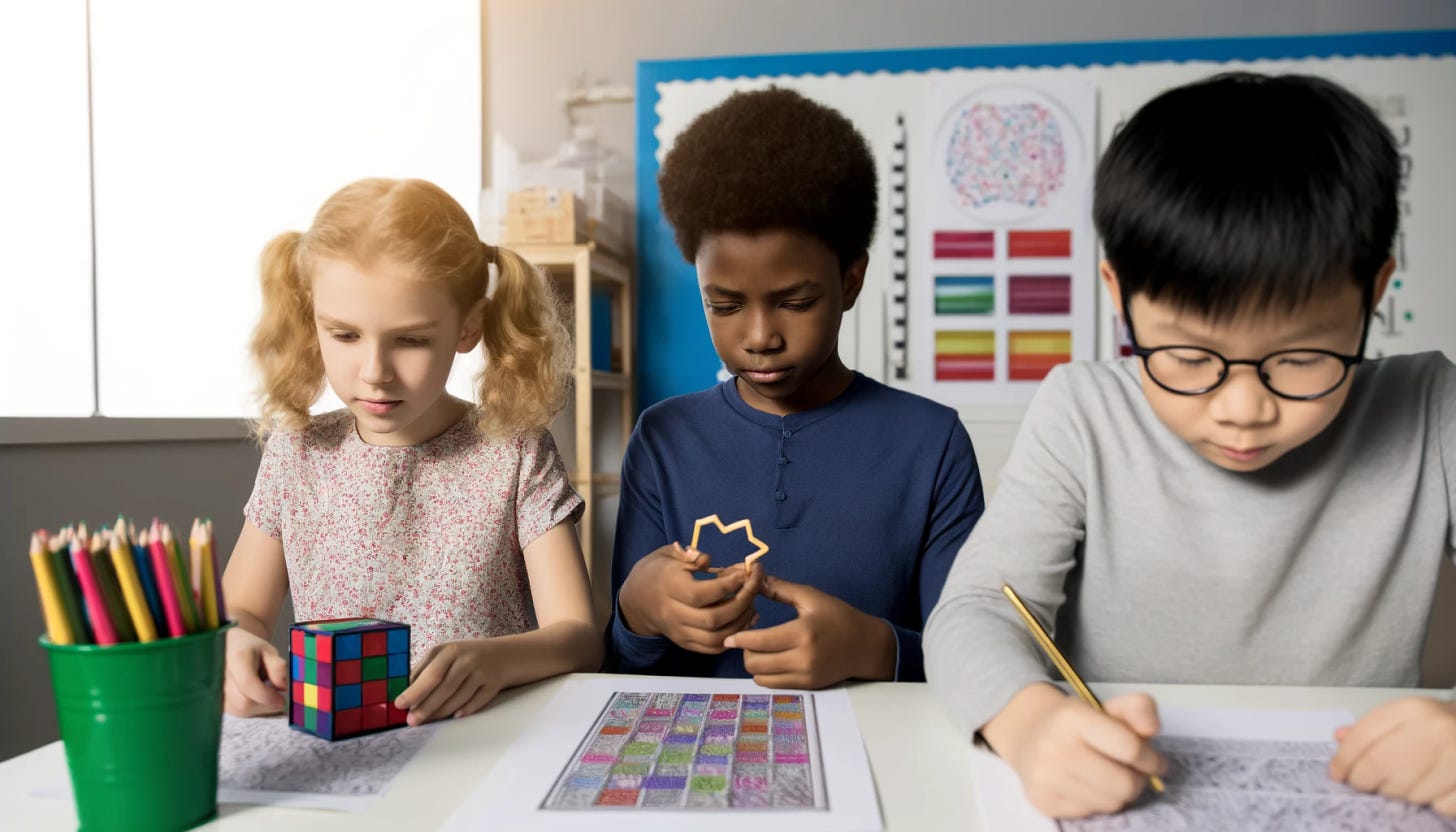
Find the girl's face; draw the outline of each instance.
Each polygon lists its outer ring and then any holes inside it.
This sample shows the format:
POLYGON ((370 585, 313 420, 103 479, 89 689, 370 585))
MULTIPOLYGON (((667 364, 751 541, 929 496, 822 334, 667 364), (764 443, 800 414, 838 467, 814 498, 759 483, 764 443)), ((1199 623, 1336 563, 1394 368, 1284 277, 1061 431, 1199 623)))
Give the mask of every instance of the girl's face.
POLYGON ((446 394, 446 383, 456 354, 469 352, 480 341, 479 307, 464 315, 444 288, 413 279, 404 267, 385 261, 365 267, 347 261, 326 259, 317 261, 312 281, 315 321, 326 378, 333 391, 354 413, 360 438, 374 445, 407 446, 427 441, 451 427, 463 413, 462 404, 446 394))

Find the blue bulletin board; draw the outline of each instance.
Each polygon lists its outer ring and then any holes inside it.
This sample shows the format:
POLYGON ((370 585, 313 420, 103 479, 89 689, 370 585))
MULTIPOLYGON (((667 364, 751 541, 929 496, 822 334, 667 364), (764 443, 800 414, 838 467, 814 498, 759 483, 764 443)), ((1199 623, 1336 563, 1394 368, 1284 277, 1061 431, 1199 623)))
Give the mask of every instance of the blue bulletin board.
POLYGON ((846 319, 841 346, 847 363, 868 375, 959 407, 1023 403, 1036 385, 1036 364, 1018 358, 1017 340, 1076 359, 1117 355, 1117 329, 1095 286, 1096 244, 1087 232, 1091 177, 1096 155, 1120 120, 1161 90, 1228 69, 1324 75, 1349 86, 1373 104, 1396 134, 1406 166, 1396 282, 1372 329, 1370 355, 1438 349, 1456 356, 1456 283, 1443 277, 1456 256, 1456 237, 1441 230, 1456 216, 1456 165, 1450 164, 1456 130, 1456 30, 1289 37, 1140 41, 754 56, 639 62, 637 71, 636 134, 639 307, 639 405, 713 385, 722 370, 709 342, 693 268, 684 261, 660 212, 657 178, 661 155, 691 118, 737 90, 786 85, 842 110, 865 132, 880 165, 881 211, 863 301, 846 319), (1004 94, 1009 89, 1041 97, 1045 119, 1060 119, 1068 162, 1061 179, 1064 218, 1056 224, 1073 242, 1063 249, 1023 250, 1051 260, 1015 260, 1017 219, 991 218, 984 233, 997 258, 983 263, 945 258, 975 256, 975 246, 952 249, 936 241, 974 239, 951 220, 957 215, 936 192, 938 127, 967 95, 1004 94), (982 340, 991 348, 985 364, 945 353, 982 340), (1027 268, 1061 274, 1065 281, 1028 282, 1027 268), (995 298, 981 308, 976 294, 984 290, 995 298), (1028 317, 1018 324, 1017 303, 1028 317), (980 366, 992 377, 976 378, 980 366))

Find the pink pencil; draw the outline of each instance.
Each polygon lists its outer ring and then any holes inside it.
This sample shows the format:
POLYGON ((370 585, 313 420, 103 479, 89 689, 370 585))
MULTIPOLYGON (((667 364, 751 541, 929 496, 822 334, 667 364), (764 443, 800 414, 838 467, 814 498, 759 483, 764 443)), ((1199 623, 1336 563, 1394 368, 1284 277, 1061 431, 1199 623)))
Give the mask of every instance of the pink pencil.
POLYGON ((75 570, 89 614, 97 645, 112 645, 118 642, 116 631, 109 614, 86 546, 77 539, 72 539, 70 553, 73 566, 75 570))
POLYGON ((187 635, 175 582, 171 577, 173 573, 170 563, 169 554, 166 550, 159 533, 154 532, 156 525, 154 521, 154 531, 150 534, 146 531, 140 532, 140 541, 149 553, 154 573, 157 577, 157 586, 165 614, 168 633, 172 638, 187 635))

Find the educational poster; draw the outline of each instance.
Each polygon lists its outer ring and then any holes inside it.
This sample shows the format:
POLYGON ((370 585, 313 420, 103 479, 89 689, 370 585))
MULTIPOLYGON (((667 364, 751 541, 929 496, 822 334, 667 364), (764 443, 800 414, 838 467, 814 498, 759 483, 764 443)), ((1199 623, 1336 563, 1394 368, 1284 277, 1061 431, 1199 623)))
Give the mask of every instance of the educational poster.
POLYGON ((567 763, 542 806, 547 809, 691 809, 766 808, 827 809, 812 697, 801 694, 738 694, 617 692, 567 763))
POLYGON ((1456 110, 1448 91, 1456 86, 1456 32, 1431 32, 1265 39, 1085 44, 774 56, 641 63, 639 67, 639 233, 641 320, 641 397, 643 404, 709 386, 721 368, 708 341, 691 265, 683 263, 657 205, 656 177, 663 156, 691 119, 737 90, 787 86, 843 112, 864 133, 879 164, 880 210, 864 291, 842 325, 841 352, 847 364, 874 378, 953 405, 969 418, 1013 418, 1049 367, 1066 358, 1110 358, 1121 354, 1121 328, 1095 275, 1099 249, 1091 224, 1091 195, 1096 159, 1120 123, 1145 102, 1170 87, 1235 69, 1320 75, 1344 84, 1371 103, 1391 128, 1402 156, 1401 222, 1394 248, 1397 270, 1386 297, 1376 307, 1367 354, 1372 357, 1437 349, 1456 356, 1456 284, 1444 274, 1456 259, 1456 239, 1438 221, 1456 212, 1456 165, 1441 163, 1448 148, 1456 147, 1456 110))
POLYGON ((930 238, 912 274, 919 276, 909 291, 906 341, 909 388, 949 404, 1024 404, 1053 365, 1095 356, 1096 250, 1091 211, 1096 92, 1088 79, 1062 76, 1033 81, 987 82, 983 73, 955 72, 931 80, 922 143, 926 157, 916 168, 920 173, 911 235, 930 238))
POLYGON ((692 829, 701 832, 752 828, 760 832, 820 832, 882 829, 880 809, 864 745, 847 691, 842 688, 815 692, 765 689, 748 680, 658 677, 624 686, 624 677, 569 679, 442 828, 461 832, 481 828, 601 832, 692 829))

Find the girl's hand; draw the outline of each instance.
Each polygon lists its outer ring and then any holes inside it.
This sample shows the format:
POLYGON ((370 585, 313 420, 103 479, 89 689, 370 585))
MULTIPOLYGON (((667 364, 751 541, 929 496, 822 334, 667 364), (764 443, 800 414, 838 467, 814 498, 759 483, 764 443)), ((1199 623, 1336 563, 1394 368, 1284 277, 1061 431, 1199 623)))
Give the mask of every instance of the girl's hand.
POLYGON ((265 639, 240 627, 235 627, 227 633, 225 665, 224 708, 227 713, 243 717, 250 717, 283 713, 287 703, 288 667, 276 648, 265 639))
POLYGON ((470 715, 480 710, 502 690, 500 663, 495 660, 495 650, 490 638, 446 642, 435 646, 415 668, 411 676, 411 684, 395 699, 395 707, 408 711, 407 723, 412 726, 448 716, 458 718, 470 715))
POLYGON ((1430 807, 1440 814, 1456 818, 1456 705, 1424 697, 1407 697, 1386 704, 1370 712, 1353 725, 1336 731, 1337 751, 1329 765, 1332 779, 1344 782, 1359 790, 1430 807))

